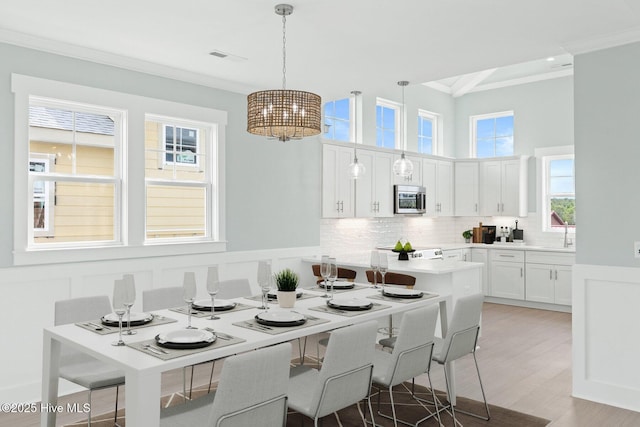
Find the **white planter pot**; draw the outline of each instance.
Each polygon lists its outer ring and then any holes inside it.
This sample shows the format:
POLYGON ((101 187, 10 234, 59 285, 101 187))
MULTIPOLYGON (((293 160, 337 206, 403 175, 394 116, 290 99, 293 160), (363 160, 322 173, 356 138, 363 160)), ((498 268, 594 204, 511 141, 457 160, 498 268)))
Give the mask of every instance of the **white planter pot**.
POLYGON ((296 291, 277 291, 277 295, 278 301, 279 306, 283 308, 293 308, 297 297, 296 291))

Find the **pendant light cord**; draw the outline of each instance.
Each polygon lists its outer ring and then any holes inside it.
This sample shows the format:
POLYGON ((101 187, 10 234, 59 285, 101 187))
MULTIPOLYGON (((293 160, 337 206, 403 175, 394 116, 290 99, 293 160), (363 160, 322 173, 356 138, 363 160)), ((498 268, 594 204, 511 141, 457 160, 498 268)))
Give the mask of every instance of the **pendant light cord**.
POLYGON ((283 46, 283 66, 282 68, 283 74, 282 87, 284 91, 286 88, 286 14, 282 14, 283 34, 282 38, 283 46))

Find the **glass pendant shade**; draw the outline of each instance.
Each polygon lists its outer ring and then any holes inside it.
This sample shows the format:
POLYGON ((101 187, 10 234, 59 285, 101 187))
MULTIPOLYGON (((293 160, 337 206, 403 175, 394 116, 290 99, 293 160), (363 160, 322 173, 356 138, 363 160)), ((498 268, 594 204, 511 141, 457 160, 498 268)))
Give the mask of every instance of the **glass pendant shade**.
POLYGON ((353 179, 357 179, 361 177, 365 174, 366 170, 364 164, 360 163, 356 157, 352 163, 348 166, 348 170, 349 176, 353 179))
POLYGON ((411 161, 405 157, 404 151, 401 155, 400 159, 396 160, 393 165, 393 170, 394 174, 402 177, 406 177, 410 176, 413 172, 413 165, 411 161))

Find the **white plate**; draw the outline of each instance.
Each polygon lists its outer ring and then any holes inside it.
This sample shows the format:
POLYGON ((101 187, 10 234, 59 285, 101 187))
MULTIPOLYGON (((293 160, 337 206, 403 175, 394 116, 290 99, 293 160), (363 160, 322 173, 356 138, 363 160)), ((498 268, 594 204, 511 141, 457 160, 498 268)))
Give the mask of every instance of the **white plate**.
MULTIPOLYGON (((130 322, 141 322, 150 321, 153 319, 153 315, 149 313, 143 313, 145 312, 138 313, 130 312, 130 322)), ((103 320, 109 322, 118 322, 119 319, 117 314, 113 313, 110 313, 103 316, 103 320)), ((129 317, 125 314, 123 317, 123 322, 126 323, 129 317)))
MULTIPOLYGON (((277 291, 269 291, 267 295, 268 297, 269 298, 273 299, 277 299, 277 291)), ((296 290, 296 298, 300 298, 302 296, 303 292, 302 290, 296 290)))
MULTIPOLYGON (((350 289, 355 287, 355 283, 354 282, 344 281, 335 281, 333 287, 338 290, 339 289, 350 289)), ((320 282, 318 285, 319 287, 324 288, 324 282, 320 282)), ((331 289, 331 287, 330 283, 327 283, 327 289, 331 289)))
POLYGON ((215 335, 209 331, 197 329, 181 329, 158 334, 158 342, 161 343, 187 344, 191 344, 205 342, 213 342, 215 339, 215 335))
POLYGON ((262 320, 275 323, 282 323, 299 322, 305 319, 304 315, 295 312, 285 311, 270 310, 270 311, 257 314, 256 317, 262 320))
MULTIPOLYGON (((218 309, 231 308, 235 307, 236 303, 228 300, 220 299, 215 298, 214 302, 216 310, 218 309)), ((206 300, 201 300, 193 302, 194 308, 195 306, 206 308, 210 311, 211 303, 211 299, 206 300)))
POLYGON ((372 302, 368 300, 359 298, 336 298, 328 301, 331 305, 348 308, 357 308, 370 307, 372 304, 372 302))
POLYGON ((403 288, 396 288, 384 287, 384 295, 390 296, 405 297, 419 297, 423 295, 422 291, 418 290, 403 288))

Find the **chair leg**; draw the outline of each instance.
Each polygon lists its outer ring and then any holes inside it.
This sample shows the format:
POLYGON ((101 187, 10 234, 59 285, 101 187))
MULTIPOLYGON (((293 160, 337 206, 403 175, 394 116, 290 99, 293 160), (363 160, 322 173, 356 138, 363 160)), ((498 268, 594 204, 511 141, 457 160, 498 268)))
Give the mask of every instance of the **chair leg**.
POLYGON ((412 396, 415 400, 424 402, 429 404, 433 403, 435 412, 431 413, 427 416, 419 420, 415 424, 416 427, 421 423, 431 418, 435 415, 437 418, 439 427, 443 425, 440 416, 440 412, 445 408, 439 409, 438 406, 438 400, 435 394, 432 383, 429 370, 426 372, 429 383, 429 387, 433 401, 431 402, 424 399, 418 397, 414 395, 414 388, 415 382, 412 378, 412 388, 411 392, 412 396))
POLYGON ((114 422, 114 426, 119 427, 118 422, 117 424, 118 410, 118 405, 119 389, 119 385, 116 385, 116 392, 115 405, 114 422))
POLYGON ((476 357, 475 352, 472 352, 475 364, 479 382, 481 391, 483 398, 485 406, 486 413, 486 417, 476 414, 465 411, 459 409, 458 412, 463 413, 470 416, 487 421, 490 419, 490 413, 484 390, 476 357))
POLYGON ((211 371, 209 384, 208 389, 208 393, 212 392, 211 391, 211 388, 214 371, 215 365, 215 360, 212 361, 212 366, 211 371))
POLYGON ((87 427, 91 427, 91 419, 92 415, 91 406, 92 402, 91 398, 92 394, 92 390, 90 388, 89 390, 88 399, 89 405, 89 409, 87 417, 88 417, 87 426, 87 427))

